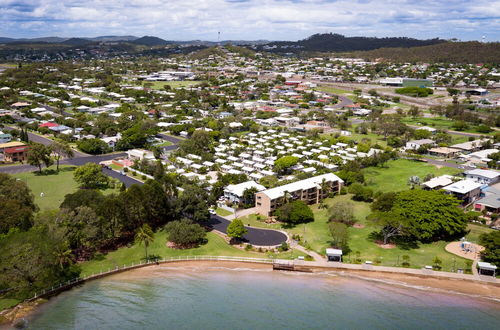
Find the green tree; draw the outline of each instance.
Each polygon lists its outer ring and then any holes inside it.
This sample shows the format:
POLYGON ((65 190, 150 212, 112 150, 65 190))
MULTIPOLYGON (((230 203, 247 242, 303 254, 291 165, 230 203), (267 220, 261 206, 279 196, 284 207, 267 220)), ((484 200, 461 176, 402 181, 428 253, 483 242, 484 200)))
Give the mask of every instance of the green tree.
POLYGON ((69 158, 73 158, 74 156, 74 152, 72 148, 70 147, 68 143, 63 141, 64 142, 54 142, 51 146, 52 151, 55 155, 56 165, 57 171, 59 171, 59 167, 60 159, 63 157, 69 158))
POLYGON ((109 147, 104 141, 100 139, 95 138, 93 139, 86 139, 82 140, 77 143, 79 149, 84 152, 90 154, 94 155, 103 154, 109 152, 109 147))
POLYGON ((227 228, 227 233, 228 237, 229 237, 239 240, 247 233, 247 229, 245 228, 243 223, 241 219, 234 219, 229 225, 227 228))
POLYGON ((293 225, 294 224, 304 223, 314 221, 314 216, 312 211, 306 203, 300 200, 296 200, 283 205, 274 212, 276 216, 279 221, 288 223, 293 225))
POLYGON ((137 231, 135 235, 135 241, 140 245, 144 244, 145 250, 145 258, 147 262, 148 260, 148 250, 149 244, 153 242, 154 240, 154 233, 150 226, 147 224, 143 224, 137 231))
POLYGON ((344 201, 340 200, 341 201, 334 201, 328 210, 329 220, 331 222, 336 222, 343 223, 351 227, 356 221, 354 214, 354 206, 352 202, 348 201, 344 201))
POLYGON ((49 167, 53 162, 51 156, 51 151, 50 147, 44 145, 39 143, 32 143, 28 151, 27 157, 27 161, 30 165, 38 167, 41 174, 42 170, 42 165, 49 167))
POLYGON ((274 163, 274 167, 277 172, 282 174, 285 173, 289 172, 290 168, 297 164, 299 159, 297 157, 293 156, 283 156, 275 161, 274 163))
POLYGON ((483 260, 494 264, 498 267, 500 267, 500 231, 496 230, 489 233, 485 233, 480 236, 480 244, 485 247, 484 251, 480 254, 483 260))
POLYGON ((371 201, 373 196, 373 192, 370 188, 366 187, 359 183, 353 183, 349 188, 349 193, 353 194, 353 199, 359 201, 363 201, 367 202, 371 201))
POLYGON ((374 226, 379 229, 379 233, 383 238, 383 244, 388 244, 390 238, 401 235, 404 233, 406 221, 407 220, 392 212, 382 212, 378 211, 371 214, 366 219, 374 226))
POLYGON ((87 188, 94 189, 107 186, 109 181, 108 177, 104 174, 102 172, 101 166, 97 164, 93 163, 87 163, 79 167, 74 171, 74 178, 77 183, 79 183, 82 188, 87 188))
POLYGON ((206 236, 206 232, 204 228, 188 219, 183 219, 170 222, 165 226, 165 230, 167 231, 168 235, 168 241, 175 243, 178 247, 185 248, 195 246, 203 242, 206 236))
POLYGON ((0 173, 0 234, 7 233, 12 228, 17 228, 21 230, 27 230, 33 225, 33 215, 38 209, 34 202, 34 196, 28 187, 24 182, 4 173, 0 173))
POLYGON ((349 249, 348 245, 349 237, 348 227, 346 224, 337 222, 332 222, 329 224, 329 228, 332 238, 332 243, 331 241, 332 247, 333 247, 341 249, 346 253, 349 249))

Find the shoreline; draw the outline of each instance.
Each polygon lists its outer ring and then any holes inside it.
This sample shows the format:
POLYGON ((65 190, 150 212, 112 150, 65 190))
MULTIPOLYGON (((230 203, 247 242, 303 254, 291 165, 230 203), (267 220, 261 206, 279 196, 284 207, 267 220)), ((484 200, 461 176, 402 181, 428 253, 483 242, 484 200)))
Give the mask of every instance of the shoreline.
MULTIPOLYGON (((334 275, 344 279, 354 279, 373 282, 388 285, 392 285, 413 290, 431 291, 436 293, 456 295, 462 295, 500 305, 500 286, 494 283, 480 282, 471 280, 440 277, 424 274, 420 275, 401 273, 393 273, 374 270, 364 270, 346 269, 331 267, 311 267, 313 273, 304 273, 293 271, 279 271, 281 272, 307 276, 314 275, 334 275)), ((224 272, 232 271, 245 272, 257 271, 270 273, 274 272, 272 264, 257 262, 204 260, 196 261, 180 261, 165 263, 153 264, 100 277, 100 279, 107 278, 120 280, 139 279, 157 277, 167 274, 171 275, 177 271, 186 271, 207 272, 211 271, 224 272)), ((40 306, 51 299, 40 298, 30 302, 23 302, 0 313, 0 328, 6 324, 15 322, 20 319, 28 318, 39 311, 40 306)))
MULTIPOLYGON (((340 277, 351 277, 363 280, 372 281, 416 289, 429 289, 439 291, 443 293, 458 294, 467 295, 473 297, 481 298, 500 303, 500 286, 494 283, 479 282, 471 280, 447 278, 440 278, 429 275, 417 275, 401 273, 392 273, 373 270, 360 270, 320 267, 311 267, 314 275, 330 274, 334 274, 340 277)), ((273 268, 271 264, 258 263, 254 262, 230 261, 181 261, 171 265, 165 264, 153 265, 111 275, 112 278, 123 279, 143 278, 149 276, 160 276, 164 273, 169 273, 176 270, 207 271, 260 271, 273 272, 273 268)), ((293 271, 289 273, 293 273, 299 275, 304 273, 293 271)))

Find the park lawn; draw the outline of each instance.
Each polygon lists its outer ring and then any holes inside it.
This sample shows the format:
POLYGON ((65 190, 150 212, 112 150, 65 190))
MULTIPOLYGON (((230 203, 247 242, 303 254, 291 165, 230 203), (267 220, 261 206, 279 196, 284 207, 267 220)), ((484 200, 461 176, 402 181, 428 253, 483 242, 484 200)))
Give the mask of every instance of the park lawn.
POLYGON ((341 95, 350 96, 354 96, 354 93, 353 95, 352 91, 336 88, 327 86, 320 86, 316 88, 313 88, 316 90, 334 94, 341 95))
MULTIPOLYGON (((169 248, 166 246, 167 238, 167 233, 163 230, 156 232, 154 241, 149 245, 148 254, 158 256, 161 258, 165 258, 183 256, 234 256, 260 258, 269 258, 290 259, 305 254, 298 251, 294 251, 290 250, 282 253, 262 253, 242 250, 230 245, 222 238, 216 234, 211 232, 207 232, 207 243, 196 248, 186 249, 185 250, 169 248)), ((82 270, 81 276, 86 276, 126 265, 136 264, 144 261, 145 255, 145 251, 144 246, 136 243, 129 247, 123 247, 104 256, 99 261, 99 258, 81 263, 80 265, 82 270)))
MULTIPOLYGON (((21 301, 17 299, 5 298, 1 298, 0 301, 0 311, 14 306, 21 302, 21 301)), ((1 316, 0 319, 1 321, 1 316)))
POLYGON ((422 162, 402 159, 388 161, 383 167, 371 167, 363 169, 363 172, 367 186, 375 191, 389 192, 390 191, 399 191, 409 189, 407 182, 409 177, 414 176, 418 176, 422 180, 428 174, 433 174, 436 176, 447 174, 454 175, 462 172, 461 170, 452 168, 444 167, 439 169, 435 166, 422 162))
POLYGON ((181 87, 187 87, 194 86, 200 83, 200 81, 156 81, 154 82, 150 82, 153 84, 152 88, 162 90, 164 86, 169 85, 173 89, 181 87))
POLYGON ((470 231, 465 237, 466 240, 473 243, 479 244, 479 237, 481 234, 493 232, 495 230, 488 227, 476 224, 469 224, 467 228, 470 231))
POLYGON ((155 147, 164 147, 172 145, 173 143, 169 141, 165 140, 163 142, 156 144, 155 143, 155 147))
MULTIPOLYGON (((416 118, 410 117, 406 117, 402 119, 403 123, 411 125, 422 126, 430 126, 437 129, 450 130, 456 130, 452 127, 455 121, 444 117, 440 117, 426 118, 420 117, 416 118)), ((477 131, 477 127, 469 124, 469 128, 462 131, 464 132, 480 134, 485 135, 494 135, 495 131, 488 133, 481 133, 477 131)))
MULTIPOLYGON (((58 174, 55 170, 57 166, 50 166, 48 172, 44 168, 44 173, 48 173, 40 175, 36 172, 27 172, 15 174, 14 177, 26 182, 33 193, 35 198, 35 202, 39 207, 41 211, 53 209, 58 209, 67 194, 73 193, 79 188, 73 177, 73 171, 77 168, 73 166, 60 166, 60 170, 58 174), (40 196, 43 191, 43 197, 40 196)), ((118 191, 110 188, 103 191, 104 194, 107 194, 118 191)))
POLYGON ((370 140, 372 146, 378 144, 383 147, 387 147, 387 142, 383 140, 383 136, 374 133, 362 134, 351 132, 351 135, 346 137, 361 143, 362 140, 370 140))

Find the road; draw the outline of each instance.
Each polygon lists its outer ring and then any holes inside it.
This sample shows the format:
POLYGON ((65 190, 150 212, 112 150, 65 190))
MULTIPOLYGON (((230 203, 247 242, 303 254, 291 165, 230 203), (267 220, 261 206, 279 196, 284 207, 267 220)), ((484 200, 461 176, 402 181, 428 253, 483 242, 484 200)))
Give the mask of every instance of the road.
POLYGON ((422 159, 426 161, 429 165, 430 164, 437 166, 440 166, 464 170, 464 171, 474 169, 473 167, 463 165, 449 162, 437 160, 435 159, 423 157, 422 159))
MULTIPOLYGON (((287 241, 288 237, 283 233, 279 231, 274 230, 262 229, 252 227, 244 226, 249 231, 243 237, 247 243, 257 246, 275 246, 287 241)), ((227 231, 227 227, 232 222, 218 215, 212 215, 211 217, 210 224, 212 228, 221 232, 226 233, 227 231)))

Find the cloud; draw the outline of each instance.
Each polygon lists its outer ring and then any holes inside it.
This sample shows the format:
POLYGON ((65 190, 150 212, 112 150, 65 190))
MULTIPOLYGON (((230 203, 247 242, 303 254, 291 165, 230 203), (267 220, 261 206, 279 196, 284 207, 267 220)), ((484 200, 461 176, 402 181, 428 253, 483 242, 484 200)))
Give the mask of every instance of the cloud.
POLYGON ((73 36, 124 35, 153 35, 172 40, 202 39, 215 40, 219 30, 223 39, 245 39, 298 40, 314 33, 335 32, 347 35, 390 36, 405 36, 421 38, 440 37, 445 38, 478 39, 485 34, 488 40, 498 40, 500 36, 500 0, 477 0, 473 2, 460 0, 441 1, 431 0, 412 1, 398 0, 336 0, 179 0, 0 0, 0 36, 19 37, 34 37, 52 35, 67 37, 73 36))

